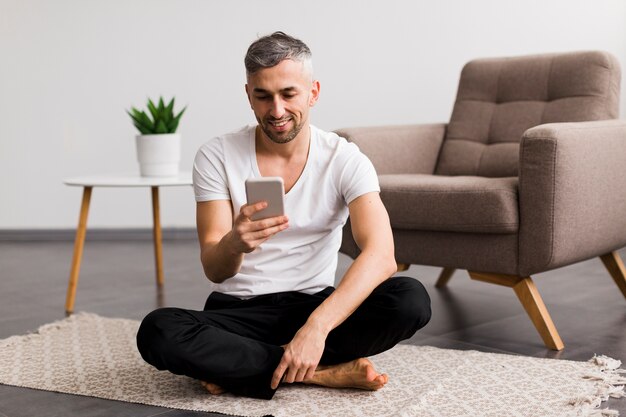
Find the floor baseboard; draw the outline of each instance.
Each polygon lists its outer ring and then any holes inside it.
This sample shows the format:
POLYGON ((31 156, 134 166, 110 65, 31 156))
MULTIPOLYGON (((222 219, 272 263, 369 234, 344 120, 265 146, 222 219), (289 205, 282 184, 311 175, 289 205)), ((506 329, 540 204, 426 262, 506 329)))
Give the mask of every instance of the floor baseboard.
MULTIPOLYGON (((76 234, 76 229, 17 229, 15 230, 0 230, 0 242, 33 241, 74 241, 76 234)), ((153 233, 151 228, 104 228, 100 229, 96 228, 88 228, 86 234, 86 241, 109 241, 116 240, 141 241, 153 239, 153 233)), ((197 234, 195 229, 191 228, 162 228, 162 240, 193 240, 197 239, 197 234)))

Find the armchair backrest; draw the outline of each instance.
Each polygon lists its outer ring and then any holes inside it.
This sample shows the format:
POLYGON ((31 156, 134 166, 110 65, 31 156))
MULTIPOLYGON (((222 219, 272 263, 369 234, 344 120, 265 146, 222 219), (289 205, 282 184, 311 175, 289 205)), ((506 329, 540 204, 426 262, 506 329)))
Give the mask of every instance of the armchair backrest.
POLYGON ((522 135, 529 128, 546 123, 591 121, 617 118, 619 113, 620 67, 615 57, 605 52, 592 51, 528 56, 509 58, 479 59, 471 61, 465 65, 462 71, 456 100, 437 164, 436 175, 466 175, 492 177, 518 176, 519 145, 522 135))

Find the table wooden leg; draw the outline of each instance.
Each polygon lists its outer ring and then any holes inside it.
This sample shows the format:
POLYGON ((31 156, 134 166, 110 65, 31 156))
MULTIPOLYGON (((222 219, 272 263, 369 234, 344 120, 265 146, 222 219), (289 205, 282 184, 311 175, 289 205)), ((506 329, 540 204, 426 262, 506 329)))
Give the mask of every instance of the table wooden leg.
POLYGON ((88 214, 92 190, 92 186, 85 186, 84 188, 77 230, 75 240, 74 251, 69 281, 67 291, 65 309, 67 315, 70 315, 73 311, 79 275, 86 232, 88 214))
POLYGON ((152 191, 153 224, 153 235, 155 252, 156 270, 157 274, 156 278, 158 287, 162 287, 164 282, 163 272, 162 249, 162 235, 160 221, 159 193, 158 186, 151 187, 152 191))

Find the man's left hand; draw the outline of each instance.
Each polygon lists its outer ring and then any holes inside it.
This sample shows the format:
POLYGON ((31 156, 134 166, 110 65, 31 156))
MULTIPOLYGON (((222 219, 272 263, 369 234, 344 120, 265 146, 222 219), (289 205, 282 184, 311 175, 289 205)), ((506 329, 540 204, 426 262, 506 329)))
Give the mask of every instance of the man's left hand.
POLYGON ((290 343, 284 347, 285 351, 280 362, 275 371, 271 383, 271 388, 276 389, 281 381, 288 383, 301 382, 312 378, 318 365, 324 350, 326 337, 327 335, 322 331, 311 326, 307 323, 298 331, 290 343))

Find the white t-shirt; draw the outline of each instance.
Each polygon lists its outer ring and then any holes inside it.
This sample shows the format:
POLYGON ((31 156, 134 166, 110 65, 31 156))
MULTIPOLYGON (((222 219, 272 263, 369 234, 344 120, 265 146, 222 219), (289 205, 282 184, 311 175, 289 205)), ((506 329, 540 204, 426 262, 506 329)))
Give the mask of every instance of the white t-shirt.
MULTIPOLYGON (((212 290, 243 298, 285 291, 297 291, 312 294, 334 284, 334 278, 337 265, 337 256, 342 237, 342 229, 349 215, 347 204, 365 193, 380 191, 375 169, 367 157, 359 151, 358 147, 335 134, 326 132, 311 126, 311 138, 308 158, 301 176, 285 196, 285 213, 289 219, 289 227, 268 239, 252 252, 245 255, 239 273, 220 284, 211 283, 212 290)), ((246 203, 245 180, 249 178, 260 178, 255 149, 255 126, 247 126, 241 130, 211 139, 198 150, 194 161, 193 180, 196 201, 231 200, 233 208, 233 219, 239 214, 240 207, 246 203)))

